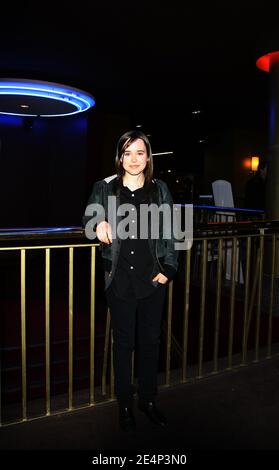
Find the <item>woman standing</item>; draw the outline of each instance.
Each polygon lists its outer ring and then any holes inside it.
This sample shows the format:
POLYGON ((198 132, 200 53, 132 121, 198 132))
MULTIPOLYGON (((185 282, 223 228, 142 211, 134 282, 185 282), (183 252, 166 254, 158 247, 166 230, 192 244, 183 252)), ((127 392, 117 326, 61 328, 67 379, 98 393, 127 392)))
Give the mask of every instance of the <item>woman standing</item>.
MULTIPOLYGON (((96 234, 102 245, 102 255, 104 262, 106 295, 112 318, 113 340, 113 351, 115 378, 115 391, 119 406, 119 421, 121 429, 129 431, 135 428, 135 420, 133 412, 133 390, 131 382, 132 366, 132 353, 135 347, 135 335, 137 331, 138 375, 138 407, 154 423, 161 426, 166 424, 166 419, 156 407, 155 400, 157 393, 157 376, 160 330, 167 282, 173 277, 177 268, 177 252, 174 248, 174 237, 164 238, 162 221, 158 214, 159 237, 152 237, 150 218, 148 220, 147 227, 143 227, 144 222, 140 216, 141 205, 155 204, 172 210, 173 202, 166 184, 160 180, 153 179, 153 164, 151 148, 148 138, 140 130, 126 132, 117 143, 116 165, 117 175, 95 183, 87 205, 100 204, 104 209, 105 218, 97 224, 96 234), (130 219, 128 236, 114 230, 108 220, 108 206, 109 196, 115 196, 117 208, 130 207, 132 215, 130 219), (148 236, 141 237, 143 230, 147 229, 148 236)), ((85 226, 89 221, 90 217, 85 215, 83 221, 85 226)), ((116 220, 117 227, 122 218, 118 216, 116 220)), ((172 224, 168 215, 167 224, 172 224)))

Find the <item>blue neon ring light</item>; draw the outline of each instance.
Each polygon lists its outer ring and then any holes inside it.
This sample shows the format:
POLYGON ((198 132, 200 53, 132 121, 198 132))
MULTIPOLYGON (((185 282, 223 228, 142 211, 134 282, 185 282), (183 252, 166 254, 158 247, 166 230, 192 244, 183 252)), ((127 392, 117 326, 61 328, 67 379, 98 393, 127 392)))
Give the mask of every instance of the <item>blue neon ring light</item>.
MULTIPOLYGON (((95 105, 95 100, 92 95, 79 89, 50 82, 20 79, 0 79, 0 96, 12 96, 33 97, 53 100, 66 103, 72 106, 74 110, 66 113, 52 114, 40 114, 40 117, 55 117, 72 115, 86 111, 95 105)), ((31 114, 27 112, 18 112, 14 113, 2 111, 0 109, 0 114, 6 114, 20 116, 27 116, 34 117, 38 114, 31 114)))

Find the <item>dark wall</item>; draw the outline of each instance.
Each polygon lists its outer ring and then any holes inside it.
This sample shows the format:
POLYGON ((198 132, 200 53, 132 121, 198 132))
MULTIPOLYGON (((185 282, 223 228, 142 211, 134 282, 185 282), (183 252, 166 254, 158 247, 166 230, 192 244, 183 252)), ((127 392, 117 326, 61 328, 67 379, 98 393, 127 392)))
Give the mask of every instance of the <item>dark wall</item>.
POLYGON ((85 203, 86 203, 92 189, 93 184, 97 181, 111 175, 115 174, 115 159, 117 142, 121 135, 123 134, 131 128, 131 116, 127 113, 115 113, 104 111, 97 111, 92 114, 88 122, 88 143, 87 150, 86 173, 85 181, 84 182, 86 198, 85 203))
POLYGON ((262 123, 266 117, 261 117, 260 125, 256 126, 254 122, 237 123, 219 113, 197 116, 190 114, 188 118, 179 113, 175 114, 172 125, 168 126, 162 117, 151 120, 141 119, 131 113, 101 110, 97 107, 81 115, 57 118, 37 118, 33 120, 11 116, 0 116, 0 227, 71 226, 80 224, 94 182, 115 173, 114 161, 117 141, 122 134, 134 127, 139 122, 147 122, 148 126, 144 131, 151 132, 151 141, 153 152, 173 150, 175 155, 168 157, 154 157, 155 176, 164 179, 175 193, 170 174, 176 183, 177 175, 193 177, 195 187, 203 192, 209 190, 214 179, 223 178, 232 182, 236 199, 240 201, 248 174, 241 161, 251 152, 258 153, 263 150, 267 132, 262 123), (200 145, 199 140, 204 138, 204 142, 200 145))
POLYGON ((0 153, 0 196, 1 210, 0 227, 18 227, 80 225, 84 207, 85 193, 85 183, 87 148, 87 137, 88 119, 86 115, 80 115, 57 118, 37 118, 33 119, 2 115, 0 119, 0 138, 1 142, 0 153))

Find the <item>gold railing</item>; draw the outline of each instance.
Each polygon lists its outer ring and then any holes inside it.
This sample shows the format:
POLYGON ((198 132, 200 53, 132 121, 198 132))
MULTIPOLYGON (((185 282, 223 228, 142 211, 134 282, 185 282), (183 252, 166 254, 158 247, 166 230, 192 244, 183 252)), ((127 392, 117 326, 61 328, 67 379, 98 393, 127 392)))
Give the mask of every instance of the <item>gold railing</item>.
MULTIPOLYGON (((266 358, 277 354, 277 322, 274 326, 274 314, 275 277, 278 235, 276 230, 267 232, 263 229, 246 234, 233 233, 225 234, 224 230, 220 233, 211 232, 194 238, 192 249, 180 254, 180 271, 173 281, 169 283, 162 328, 164 359, 159 372, 161 387, 195 380, 266 358), (268 300, 268 306, 263 306, 263 266, 265 249, 269 252, 270 263, 268 269, 268 285, 264 287, 265 296, 268 300), (239 347, 235 346, 236 319, 237 321, 239 347), (228 252, 230 263, 229 280, 226 276, 227 271, 228 252), (254 337, 252 342, 251 333, 252 326, 254 337), (242 279, 239 273, 242 268, 242 279), (236 300, 239 304, 236 310, 236 300)), ((108 310, 103 341, 103 355, 101 379, 99 384, 95 384, 95 366, 96 296, 95 285, 96 251, 97 244, 77 243, 59 244, 0 246, 0 254, 15 252, 20 253, 20 285, 21 345, 21 415, 9 420, 3 419, 0 399, 0 422, 2 426, 94 406, 114 399, 114 382, 112 348, 112 338, 110 315, 108 310), (45 268, 44 304, 45 322, 45 377, 44 412, 34 416, 28 412, 27 375, 26 319, 28 318, 28 310, 26 302, 26 257, 38 249, 44 252, 45 268), (52 366, 50 350, 51 287, 50 270, 53 250, 68 250, 68 379, 67 406, 60 409, 51 409, 51 372, 52 366), (73 346, 74 324, 74 254, 77 250, 88 250, 90 258, 90 321, 89 362, 89 384, 88 397, 76 406, 73 399, 73 365, 74 353, 73 346)), ((133 366, 133 380, 136 381, 133 366)))
POLYGON ((94 351, 95 347, 94 340, 95 314, 95 258, 96 244, 65 244, 61 245, 20 246, 12 247, 0 247, 0 252, 10 252, 15 251, 20 253, 20 292, 21 314, 21 361, 22 405, 22 416, 20 421, 26 421, 28 418, 27 414, 26 351, 26 254, 30 251, 39 250, 43 250, 45 254, 45 371, 46 369, 45 378, 45 416, 52 415, 50 404, 50 369, 51 365, 50 360, 50 260, 51 251, 58 249, 67 249, 69 254, 69 265, 68 269, 69 273, 68 286, 68 328, 69 332, 68 343, 68 406, 66 411, 71 411, 74 409, 73 404, 73 296, 74 250, 81 249, 90 250, 91 263, 90 302, 90 399, 88 405, 91 406, 94 404, 94 351))

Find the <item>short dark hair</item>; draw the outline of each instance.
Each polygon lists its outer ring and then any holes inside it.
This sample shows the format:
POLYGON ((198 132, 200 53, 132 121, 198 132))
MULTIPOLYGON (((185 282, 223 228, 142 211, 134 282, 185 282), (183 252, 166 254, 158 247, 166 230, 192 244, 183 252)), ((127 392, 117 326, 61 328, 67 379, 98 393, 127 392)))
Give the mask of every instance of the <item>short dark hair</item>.
POLYGON ((153 175, 153 159, 152 154, 151 145, 148 138, 142 131, 138 130, 132 130, 123 134, 119 139, 117 144, 117 148, 115 160, 115 164, 117 172, 118 178, 122 178, 125 172, 122 163, 121 159, 127 147, 132 143, 138 139, 140 139, 144 141, 146 147, 148 159, 147 164, 144 170, 144 174, 147 184, 151 182, 153 175))

